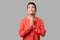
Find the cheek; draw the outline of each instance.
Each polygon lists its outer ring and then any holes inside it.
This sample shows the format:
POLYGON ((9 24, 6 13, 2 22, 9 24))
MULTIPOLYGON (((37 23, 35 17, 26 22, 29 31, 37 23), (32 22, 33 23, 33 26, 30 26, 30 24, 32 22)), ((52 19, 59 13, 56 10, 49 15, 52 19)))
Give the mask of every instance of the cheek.
POLYGON ((35 9, 32 9, 32 12, 35 12, 35 9))
POLYGON ((30 9, 28 9, 27 11, 29 14, 30 10, 30 9))
POLYGON ((31 10, 27 8, 26 12, 29 13, 31 13, 29 11, 31 10))
POLYGON ((32 10, 35 12, 35 9, 32 10))
POLYGON ((30 9, 27 10, 30 11, 30 9))

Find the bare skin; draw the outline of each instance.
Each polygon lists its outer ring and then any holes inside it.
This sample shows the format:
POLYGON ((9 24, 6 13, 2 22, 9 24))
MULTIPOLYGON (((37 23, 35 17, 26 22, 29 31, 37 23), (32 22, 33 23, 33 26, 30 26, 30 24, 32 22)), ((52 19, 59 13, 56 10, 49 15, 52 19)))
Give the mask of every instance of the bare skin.
POLYGON ((36 16, 35 17, 35 12, 36 14, 35 6, 31 4, 29 5, 28 6, 27 11, 28 15, 27 18, 30 19, 30 26, 33 26, 34 24, 34 20, 36 16))

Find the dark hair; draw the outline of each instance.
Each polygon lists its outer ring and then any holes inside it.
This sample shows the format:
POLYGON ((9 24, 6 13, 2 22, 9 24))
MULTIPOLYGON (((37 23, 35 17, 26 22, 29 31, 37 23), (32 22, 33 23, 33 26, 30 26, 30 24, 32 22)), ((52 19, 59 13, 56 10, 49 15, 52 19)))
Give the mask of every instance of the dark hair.
POLYGON ((35 6, 35 10, 37 10, 36 4, 33 2, 29 2, 27 6, 27 9, 30 4, 31 4, 35 6))

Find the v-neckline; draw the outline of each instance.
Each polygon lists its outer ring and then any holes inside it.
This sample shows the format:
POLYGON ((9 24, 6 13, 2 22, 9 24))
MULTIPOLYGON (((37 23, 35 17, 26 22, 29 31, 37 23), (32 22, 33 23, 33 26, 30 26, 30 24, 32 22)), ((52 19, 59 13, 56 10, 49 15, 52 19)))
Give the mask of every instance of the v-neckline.
MULTIPOLYGON (((30 20, 27 16, 26 19, 30 21, 30 20)), ((35 21, 37 18, 39 17, 35 17, 35 21)))

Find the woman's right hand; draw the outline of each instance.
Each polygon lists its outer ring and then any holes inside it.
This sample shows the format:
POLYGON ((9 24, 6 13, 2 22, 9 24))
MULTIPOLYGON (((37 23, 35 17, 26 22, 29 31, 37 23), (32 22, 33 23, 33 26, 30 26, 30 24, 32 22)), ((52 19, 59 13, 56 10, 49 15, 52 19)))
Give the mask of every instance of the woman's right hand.
POLYGON ((34 24, 34 19, 32 18, 30 18, 30 26, 33 26, 34 24))

